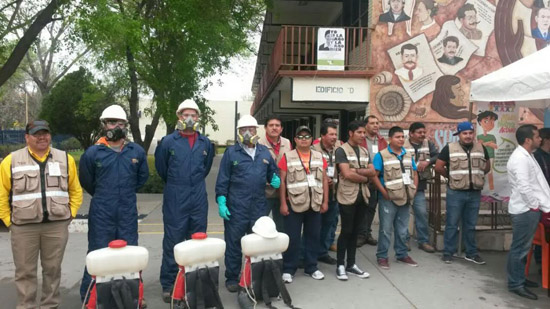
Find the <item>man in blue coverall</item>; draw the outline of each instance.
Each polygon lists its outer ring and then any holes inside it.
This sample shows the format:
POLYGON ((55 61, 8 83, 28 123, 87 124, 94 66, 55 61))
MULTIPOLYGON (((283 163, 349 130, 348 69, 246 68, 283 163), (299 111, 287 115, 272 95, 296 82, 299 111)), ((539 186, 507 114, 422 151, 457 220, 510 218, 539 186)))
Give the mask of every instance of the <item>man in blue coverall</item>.
POLYGON ((227 148, 221 161, 215 189, 220 216, 224 219, 224 233, 226 245, 225 260, 225 267, 226 287, 228 291, 234 293, 238 291, 239 274, 241 269, 242 254, 241 247, 241 238, 251 231, 252 227, 257 219, 265 215, 267 207, 265 192, 266 182, 276 189, 281 185, 277 167, 267 147, 257 143, 259 139, 256 131, 258 126, 256 119, 249 115, 244 115, 239 119, 237 128, 238 132, 238 143, 227 148))
MULTIPOLYGON (((121 239, 126 241, 130 245, 138 245, 138 216, 136 200, 136 191, 143 186, 149 177, 149 173, 146 154, 143 148, 137 144, 126 140, 127 132, 127 120, 125 111, 118 105, 111 105, 104 110, 100 118, 102 125, 103 135, 96 144, 88 148, 81 157, 79 165, 79 178, 81 185, 92 197, 89 211, 88 224, 88 252, 98 249, 107 247, 112 240, 121 239)), ((80 291, 83 302, 92 279, 85 268, 80 291)))
POLYGON ((176 113, 178 117, 177 130, 162 139, 155 152, 155 166, 159 175, 166 183, 163 194, 163 221, 164 225, 163 254, 160 276, 160 282, 163 290, 162 297, 165 302, 170 303, 173 285, 177 275, 178 267, 175 261, 173 248, 177 244, 190 238, 192 234, 199 232, 206 232, 207 222, 208 204, 205 179, 210 171, 215 153, 213 145, 208 138, 200 134, 198 124, 200 111, 196 103, 191 100, 186 100, 178 106, 176 113))

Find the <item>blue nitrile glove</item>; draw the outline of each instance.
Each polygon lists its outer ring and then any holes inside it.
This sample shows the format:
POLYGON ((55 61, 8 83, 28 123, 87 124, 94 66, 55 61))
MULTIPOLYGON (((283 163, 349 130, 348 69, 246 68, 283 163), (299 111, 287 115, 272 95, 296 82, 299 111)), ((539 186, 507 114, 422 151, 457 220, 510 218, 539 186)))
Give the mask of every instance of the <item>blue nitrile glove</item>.
POLYGON ((277 174, 273 174, 270 184, 273 188, 278 189, 280 187, 281 181, 278 175, 277 174))
POLYGON ((231 215, 227 207, 226 202, 226 197, 222 195, 217 197, 217 201, 219 209, 219 214, 223 219, 228 221, 230 220, 229 216, 231 215))

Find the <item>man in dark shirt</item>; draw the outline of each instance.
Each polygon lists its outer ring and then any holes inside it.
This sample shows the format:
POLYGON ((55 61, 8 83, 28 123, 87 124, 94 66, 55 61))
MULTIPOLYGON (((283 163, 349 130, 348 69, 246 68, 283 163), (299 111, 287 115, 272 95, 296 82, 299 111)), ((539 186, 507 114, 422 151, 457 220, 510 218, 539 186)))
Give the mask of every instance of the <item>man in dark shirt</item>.
POLYGON ((550 128, 543 128, 539 130, 539 134, 542 140, 541 145, 534 153, 534 157, 539 164, 548 183, 550 184, 550 128))
POLYGON ((459 137, 459 141, 448 144, 442 149, 436 162, 435 169, 438 173, 448 178, 449 182, 446 191, 446 221, 444 239, 443 261, 448 264, 452 263, 452 255, 457 252, 458 224, 462 222, 463 237, 466 250, 465 260, 481 265, 486 263, 478 253, 475 236, 475 227, 477 223, 481 198, 481 192, 485 180, 483 176, 490 171, 489 156, 486 148, 482 145, 474 142, 474 126, 469 122, 463 122, 458 124, 456 133, 459 137))
MULTIPOLYGON (((430 141, 426 141, 426 129, 424 124, 420 122, 414 122, 409 128, 409 138, 405 145, 407 152, 414 153, 414 158, 418 169, 419 181, 416 194, 413 201, 412 206, 414 213, 414 218, 417 240, 419 248, 424 251, 430 253, 436 252, 434 247, 429 244, 429 235, 428 224, 427 205, 425 193, 427 186, 427 180, 433 178, 431 168, 436 161, 438 156, 438 151, 435 145, 430 141)), ((407 232, 407 245, 410 251, 409 241, 411 236, 407 232)))

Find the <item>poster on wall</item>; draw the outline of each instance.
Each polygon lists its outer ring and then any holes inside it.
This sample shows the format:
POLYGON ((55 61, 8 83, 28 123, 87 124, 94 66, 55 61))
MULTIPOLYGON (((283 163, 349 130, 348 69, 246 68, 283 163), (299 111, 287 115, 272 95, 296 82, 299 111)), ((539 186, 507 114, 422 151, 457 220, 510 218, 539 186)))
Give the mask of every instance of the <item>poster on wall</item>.
POLYGON ((435 39, 430 42, 430 47, 439 67, 444 74, 449 75, 453 75, 464 68, 465 68, 471 56, 478 48, 477 46, 467 39, 452 21, 444 23, 441 31, 435 39))
POLYGON ((342 28, 319 28, 317 35, 317 70, 345 70, 345 30, 342 28))
POLYGON ((455 23, 461 33, 469 40, 479 48, 475 51, 475 55, 481 56, 485 56, 485 53, 487 42, 494 29, 494 25, 496 6, 485 0, 469 0, 458 9, 455 21, 455 23))
POLYGON ((423 33, 411 39, 389 49, 388 53, 395 68, 394 74, 397 75, 403 87, 414 103, 429 93, 434 91, 437 79, 443 75, 436 64, 426 37, 423 33))
POLYGON ((491 166, 491 170, 486 176, 485 186, 482 192, 482 199, 487 202, 496 201, 508 201, 510 194, 510 188, 508 183, 506 166, 509 158, 517 145, 515 137, 519 109, 514 102, 478 102, 476 111, 477 121, 476 138, 478 143, 482 143, 486 148, 489 155, 491 166))

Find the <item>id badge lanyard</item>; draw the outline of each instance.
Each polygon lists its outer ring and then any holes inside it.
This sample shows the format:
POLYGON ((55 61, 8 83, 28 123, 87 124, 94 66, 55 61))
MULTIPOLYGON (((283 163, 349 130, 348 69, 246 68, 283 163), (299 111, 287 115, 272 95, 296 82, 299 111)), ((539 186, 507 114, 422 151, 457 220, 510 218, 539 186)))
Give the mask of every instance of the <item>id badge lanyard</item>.
POLYGON ((334 172, 335 168, 333 165, 333 159, 332 152, 327 151, 321 143, 321 149, 326 153, 327 153, 329 160, 327 170, 327 176, 331 178, 335 177, 334 176, 334 172))
POLYGON ((410 185, 411 183, 411 171, 410 169, 406 169, 404 165, 402 159, 404 158, 399 159, 399 156, 396 154, 392 152, 393 155, 397 158, 400 163, 400 165, 402 173, 402 177, 404 185, 410 185))
POLYGON ((313 187, 317 185, 315 177, 315 175, 311 174, 311 151, 310 153, 308 167, 310 168, 306 168, 306 167, 304 164, 299 151, 298 150, 296 151, 300 159, 300 162, 306 172, 307 181, 308 183, 308 187, 313 187))

